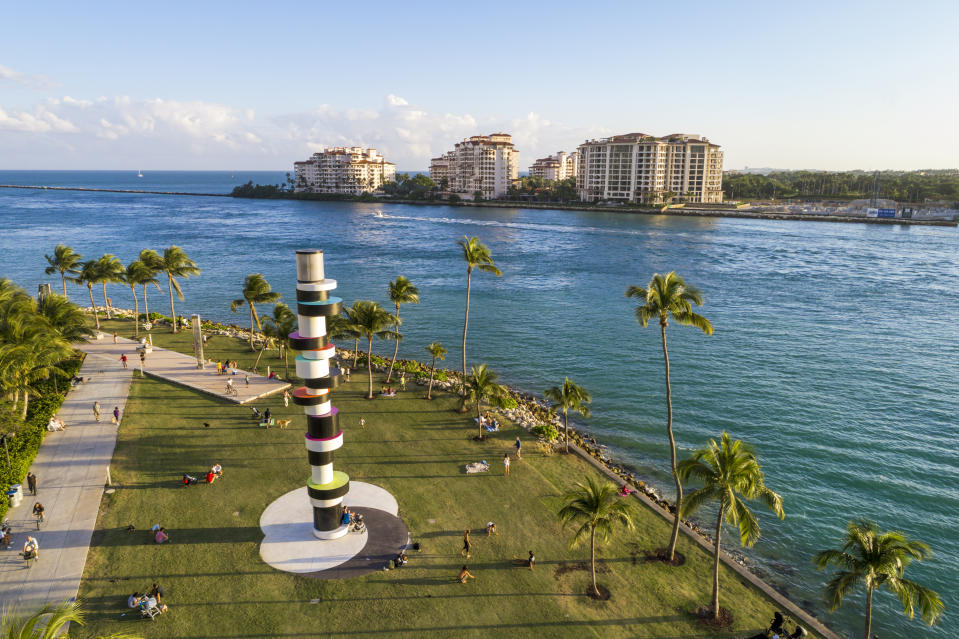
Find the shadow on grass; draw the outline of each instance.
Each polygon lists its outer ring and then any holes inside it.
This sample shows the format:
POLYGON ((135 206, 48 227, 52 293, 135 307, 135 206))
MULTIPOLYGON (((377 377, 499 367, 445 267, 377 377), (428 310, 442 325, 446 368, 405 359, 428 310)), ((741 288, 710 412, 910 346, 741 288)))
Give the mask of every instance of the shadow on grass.
POLYGON ((171 540, 164 544, 156 544, 152 533, 149 528, 127 531, 125 527, 120 527, 98 530, 91 542, 91 546, 113 547, 118 546, 133 546, 156 547, 158 552, 164 550, 169 545, 260 542, 264 536, 259 526, 250 526, 246 527, 212 528, 183 528, 169 527, 165 529, 171 540))

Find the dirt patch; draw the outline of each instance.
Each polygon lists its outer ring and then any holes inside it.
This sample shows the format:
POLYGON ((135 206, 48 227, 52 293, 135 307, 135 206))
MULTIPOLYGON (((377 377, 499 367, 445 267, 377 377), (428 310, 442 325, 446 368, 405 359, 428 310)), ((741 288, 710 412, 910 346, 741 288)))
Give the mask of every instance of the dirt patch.
POLYGON ((609 590, 601 584, 597 584, 598 594, 591 584, 589 584, 585 594, 591 599, 597 601, 608 601, 611 595, 609 590))
POLYGON ((721 630, 730 628, 734 622, 734 617, 732 612, 725 608, 720 606, 719 611, 718 619, 714 617, 710 608, 706 606, 702 606, 696 612, 696 616, 702 625, 713 630, 721 630))
POLYGON ((671 562, 668 558, 668 548, 659 548, 653 551, 644 551, 644 558, 646 562, 655 561, 659 561, 668 565, 676 567, 684 565, 686 560, 685 556, 678 551, 675 551, 671 562))

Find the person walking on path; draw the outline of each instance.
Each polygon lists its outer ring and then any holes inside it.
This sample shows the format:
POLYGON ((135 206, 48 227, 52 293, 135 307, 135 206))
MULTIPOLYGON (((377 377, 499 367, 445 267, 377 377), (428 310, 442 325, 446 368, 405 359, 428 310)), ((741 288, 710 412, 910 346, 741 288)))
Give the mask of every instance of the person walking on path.
POLYGON ((505 453, 503 461, 504 467, 504 476, 510 476, 510 458, 508 454, 509 453, 505 453))
POLYGON ((140 351, 139 356, 141 364, 141 369, 145 364, 145 351, 140 351))
POLYGON ((114 332, 113 335, 113 343, 116 344, 118 343, 118 336, 117 332, 114 332))
POLYGON ((93 407, 93 412, 95 419, 95 421, 99 423, 101 420, 101 409, 98 401, 95 401, 93 407))
POLYGON ((245 383, 246 387, 249 387, 250 385, 250 379, 248 375, 245 375, 245 383))
POLYGON ((34 497, 37 493, 37 476, 29 471, 26 477, 28 488, 34 497))
POLYGON ((470 558, 471 545, 470 536, 470 530, 466 529, 464 533, 463 544, 463 548, 461 552, 461 556, 465 556, 466 558, 470 558))
POLYGON ((468 567, 464 564, 457 578, 462 584, 466 583, 468 579, 474 579, 475 577, 468 571, 468 567))
POLYGON ((120 358, 120 360, 124 369, 128 368, 127 358, 126 354, 122 354, 120 358))
POLYGON ((288 391, 284 391, 283 395, 284 407, 288 407, 289 403, 290 395, 288 391))
POLYGON ((521 446, 522 446, 520 438, 517 436, 516 440, 514 444, 514 445, 516 449, 517 459, 521 459, 521 446))
POLYGON ((113 424, 115 425, 119 425, 120 421, 121 413, 118 406, 114 406, 116 407, 113 410, 113 424))

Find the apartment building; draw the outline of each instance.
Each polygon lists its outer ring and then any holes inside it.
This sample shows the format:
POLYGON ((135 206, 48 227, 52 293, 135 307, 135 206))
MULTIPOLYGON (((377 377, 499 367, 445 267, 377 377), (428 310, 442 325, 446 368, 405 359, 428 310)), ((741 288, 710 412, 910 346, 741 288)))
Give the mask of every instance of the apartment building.
POLYGON ((512 180, 518 177, 518 161, 519 151, 513 146, 510 134, 500 133, 495 134, 472 136, 455 145, 453 151, 431 160, 430 177, 438 184, 443 177, 448 177, 450 191, 470 197, 477 191, 481 191, 485 199, 505 196, 512 180))
POLYGON ((450 151, 436 158, 432 158, 430 162, 429 173, 430 178, 439 186, 443 188, 443 180, 446 180, 446 186, 447 190, 452 185, 451 174, 451 168, 453 164, 453 159, 454 153, 450 151))
POLYGON ((561 151, 556 154, 543 158, 537 159, 529 168, 529 173, 531 177, 537 177, 549 180, 562 180, 577 176, 579 155, 576 151, 568 154, 561 151))
POLYGON ((395 177, 395 165, 387 161, 372 148, 354 147, 332 147, 318 153, 314 153, 309 160, 294 162, 296 191, 324 193, 337 193, 357 195, 378 190, 387 182, 393 181, 395 177))
POLYGON ((588 140, 578 147, 579 161, 577 180, 577 190, 582 201, 613 200, 660 203, 670 194, 673 201, 700 203, 722 203, 722 172, 723 154, 718 145, 710 143, 707 138, 688 134, 674 134, 658 137, 640 133, 632 133, 596 140, 588 140))

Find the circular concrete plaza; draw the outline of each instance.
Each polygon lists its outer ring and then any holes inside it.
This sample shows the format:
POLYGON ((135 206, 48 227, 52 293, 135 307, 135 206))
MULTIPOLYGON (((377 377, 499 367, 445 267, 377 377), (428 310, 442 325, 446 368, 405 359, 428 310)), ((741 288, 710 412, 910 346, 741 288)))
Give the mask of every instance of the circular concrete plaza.
POLYGON ((343 579, 383 570, 409 542, 409 530, 398 516, 398 503, 389 492, 377 486, 361 482, 351 482, 349 492, 344 499, 344 505, 363 516, 367 531, 360 533, 352 532, 333 540, 320 540, 313 536, 313 512, 306 486, 283 495, 268 506, 261 516, 260 525, 265 537, 260 546, 261 558, 276 569, 318 579, 343 579))

